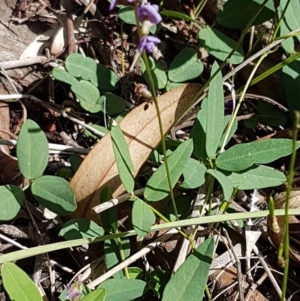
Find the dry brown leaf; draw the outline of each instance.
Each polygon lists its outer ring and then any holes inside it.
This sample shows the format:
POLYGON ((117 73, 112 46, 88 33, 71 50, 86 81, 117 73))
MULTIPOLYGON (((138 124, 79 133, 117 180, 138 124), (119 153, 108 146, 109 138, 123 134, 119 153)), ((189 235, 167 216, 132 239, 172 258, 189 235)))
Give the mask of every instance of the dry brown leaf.
MULTIPOLYGON (((119 176, 112 148, 111 139, 110 134, 107 134, 93 149, 82 163, 70 183, 76 194, 77 205, 77 209, 70 218, 81 217, 98 221, 98 216, 91 209, 100 203, 100 189, 108 185, 115 198, 125 191, 119 176)), ((133 110, 121 121, 120 125, 128 145, 134 168, 134 175, 136 175, 151 153, 157 146, 161 140, 155 106, 153 103, 144 103, 133 110)), ((174 123, 182 114, 188 104, 199 89, 199 86, 194 84, 187 84, 179 87, 158 97, 159 104, 164 132, 167 133, 174 124, 174 123)))
MULTIPOLYGON (((274 244, 278 248, 283 239, 284 231, 284 217, 277 217, 278 225, 280 230, 279 233, 274 233, 271 229, 270 221, 268 218, 268 224, 269 234, 274 244)), ((291 191, 290 195, 289 206, 290 209, 300 209, 300 189, 296 189, 291 191)), ((300 223, 296 216, 289 216, 289 222, 290 236, 293 236, 294 231, 299 233, 300 229, 300 223)), ((291 239, 290 248, 290 258, 294 260, 296 263, 300 264, 300 246, 293 245, 293 241, 291 239)), ((276 196, 275 200, 275 209, 284 209, 285 207, 286 196, 286 192, 282 192, 276 196)), ((297 240, 299 234, 295 234, 294 236, 297 240)))

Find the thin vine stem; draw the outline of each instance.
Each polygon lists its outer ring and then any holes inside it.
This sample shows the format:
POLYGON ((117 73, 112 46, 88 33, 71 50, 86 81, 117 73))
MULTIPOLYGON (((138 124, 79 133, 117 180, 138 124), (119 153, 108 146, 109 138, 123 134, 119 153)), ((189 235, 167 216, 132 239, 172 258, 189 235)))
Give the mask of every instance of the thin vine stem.
POLYGON ((297 141, 298 133, 300 125, 300 112, 296 110, 295 115, 293 133, 293 140, 292 153, 289 167, 288 178, 288 183, 286 193, 285 211, 284 220, 284 225, 285 225, 283 242, 284 246, 284 273, 282 286, 282 290, 281 301, 284 301, 286 296, 288 276, 289 264, 289 211, 289 207, 290 193, 292 188, 294 173, 294 168, 296 159, 297 151, 296 153, 297 145, 297 141))
MULTIPOLYGON (((160 132, 162 149, 164 157, 164 161, 168 183, 170 195, 174 212, 177 221, 178 220, 179 220, 177 207, 176 206, 170 175, 168 160, 166 153, 166 147, 164 134, 162 121, 160 113, 158 101, 154 83, 150 68, 149 60, 145 50, 144 50, 142 54, 142 57, 146 67, 146 71, 149 82, 149 84, 156 110, 159 126, 159 130, 160 132)), ((135 11, 135 16, 137 25, 137 29, 140 40, 142 37, 142 33, 137 14, 137 6, 136 4, 135 11)))

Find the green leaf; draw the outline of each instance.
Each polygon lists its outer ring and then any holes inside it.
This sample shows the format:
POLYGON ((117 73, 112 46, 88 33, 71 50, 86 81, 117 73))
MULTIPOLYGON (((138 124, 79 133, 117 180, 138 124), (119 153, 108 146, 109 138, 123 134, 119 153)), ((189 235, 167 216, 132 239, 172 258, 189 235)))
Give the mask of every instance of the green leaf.
MULTIPOLYGON (((90 124, 90 126, 101 132, 105 134, 109 132, 110 131, 106 128, 97 124, 90 124)), ((96 135, 87 129, 85 129, 85 134, 90 137, 94 139, 99 139, 99 136, 96 135)))
POLYGON ((125 188, 129 193, 133 192, 134 188, 134 169, 127 144, 122 131, 119 126, 114 126, 111 130, 111 134, 113 149, 120 177, 123 184, 125 188))
POLYGON ((128 267, 129 280, 130 279, 142 279, 144 275, 143 269, 142 269, 138 267, 128 267))
POLYGON ((67 240, 77 239, 84 238, 90 238, 102 236, 104 235, 104 229, 97 224, 93 221, 82 218, 75 218, 77 219, 72 219, 66 222, 62 227, 59 233, 59 235, 63 237, 67 240))
MULTIPOLYGON (((289 139, 270 139, 268 140, 263 140, 255 142, 245 143, 236 145, 230 148, 226 151, 218 156, 216 163, 217 167, 224 170, 231 171, 235 171, 235 172, 244 170, 250 167, 254 164, 264 164, 272 162, 277 159, 291 154, 292 150, 292 146, 293 142, 289 139)), ((297 143, 297 148, 299 148, 300 143, 297 143)))
POLYGON ((286 114, 275 109, 275 108, 272 104, 261 101, 257 106, 257 111, 262 122, 268 125, 273 126, 281 126, 285 125, 286 121, 286 114))
POLYGON ((49 150, 48 143, 46 137, 44 133, 40 128, 37 123, 29 119, 24 122, 18 138, 16 151, 20 170, 23 176, 28 179, 34 179, 40 176, 44 171, 48 163, 48 156, 49 150))
POLYGON ((168 82, 166 87, 165 88, 166 92, 170 91, 182 85, 182 83, 168 82))
MULTIPOLYGON (((218 147, 223 133, 224 125, 224 105, 223 86, 223 82, 221 72, 218 72, 214 79, 210 82, 208 94, 208 98, 206 124, 206 152, 209 157, 214 157, 216 153, 218 147)), ((211 75, 213 75, 219 67, 215 61, 212 68, 211 75)))
POLYGON ((133 204, 132 213, 132 222, 134 229, 139 237, 144 237, 149 231, 151 227, 155 222, 155 215, 149 206, 145 202, 138 198, 136 198, 133 204))
POLYGON ((164 10, 159 13, 163 16, 172 17, 173 17, 183 20, 189 21, 191 22, 195 22, 195 20, 189 16, 183 13, 175 11, 169 10, 164 10))
POLYGON ((197 52, 195 49, 189 48, 185 48, 179 52, 171 63, 168 73, 168 76, 171 81, 176 82, 182 82, 190 80, 196 78, 202 73, 203 69, 203 65, 201 61, 198 57, 197 52))
MULTIPOLYGON (((295 51, 295 47, 294 38, 292 37, 285 39, 281 42, 281 45, 286 52, 287 54, 291 54, 295 51)), ((285 19, 283 19, 281 23, 279 31, 279 35, 282 36, 289 34, 291 30, 289 29, 285 19)))
POLYGON ((83 158, 78 155, 74 154, 72 154, 69 159, 69 161, 71 165, 72 171, 75 173, 77 171, 83 160, 83 158))
POLYGON ((100 93, 99 91, 94 85, 87 81, 81 80, 78 85, 72 85, 71 88, 72 92, 74 92, 79 101, 82 108, 92 113, 96 113, 102 110, 103 106, 102 103, 104 99, 102 96, 100 99, 100 93))
MULTIPOLYGON (((105 93, 106 101, 106 105, 105 110, 106 114, 111 115, 116 115, 124 111, 125 110, 125 106, 126 104, 124 99, 116 95, 111 93, 107 93, 106 95, 105 93)), ((104 112, 104 108, 102 108, 103 113, 104 112)))
MULTIPOLYGON (((210 55, 211 55, 222 61, 224 61, 231 52, 235 46, 237 42, 233 40, 218 30, 213 28, 205 28, 200 30, 198 35, 202 45, 210 55)), ((241 44, 237 49, 232 55, 228 61, 232 64, 240 64, 244 59, 244 54, 241 44)))
POLYGON ((77 79, 71 75, 71 74, 64 70, 56 68, 56 69, 53 70, 51 74, 55 79, 68 84, 71 85, 77 85, 79 83, 77 79))
MULTIPOLYGON (((172 187, 174 187, 179 178, 183 171, 184 167, 189 159, 191 155, 193 148, 192 140, 187 140, 177 147, 177 149, 168 157, 168 161, 170 177, 172 187)), ((146 200, 151 201, 157 201, 161 200, 169 195, 169 189, 165 165, 163 164, 153 174, 148 181, 144 192, 144 196, 146 200)))
MULTIPOLYGON (((121 246, 117 244, 116 240, 105 240, 104 245, 105 262, 106 264, 107 269, 111 269, 123 261, 120 255, 120 249, 122 246, 122 248, 124 252, 125 260, 130 254, 130 242, 128 238, 121 238, 121 246)), ((117 279, 123 279, 124 277, 123 271, 118 271, 120 272, 115 273, 113 277, 117 279)))
POLYGON ((242 190, 256 189, 260 189, 270 187, 278 186, 283 184, 287 180, 284 174, 271 168, 264 166, 256 166, 248 169, 244 171, 238 172, 225 172, 225 176, 226 174, 229 181, 230 180, 233 186, 233 187, 237 187, 242 190))
POLYGON ((70 184, 65 179, 54 176, 44 176, 35 180, 31 186, 31 191, 34 196, 40 204, 59 215, 67 215, 75 211, 77 207, 76 198, 74 192, 70 186, 70 184))
MULTIPOLYGON (((289 30, 290 31, 295 30, 300 27, 300 22, 298 12, 299 14, 300 8, 300 2, 298 1, 290 1, 290 2, 286 11, 284 18, 285 21, 289 30)), ((281 0, 279 9, 281 12, 282 13, 288 1, 289 0, 281 0)), ((297 41, 300 41, 300 37, 297 34, 295 38, 299 40, 297 41)))
POLYGON ((110 279, 100 284, 100 286, 98 287, 104 288, 106 292, 106 297, 105 301, 130 301, 139 297, 142 296, 146 287, 146 282, 143 281, 138 279, 128 279, 130 280, 124 279, 110 279))
MULTIPOLYGON (((106 231, 110 231, 114 234, 117 230, 118 226, 118 215, 117 211, 116 206, 114 206, 100 213, 102 222, 104 227, 108 230, 106 231)), ((113 196, 109 188, 110 187, 105 186, 101 191, 100 196, 101 203, 104 203, 109 201, 114 198, 113 197, 113 196)))
POLYGON ((13 263, 7 262, 2 265, 1 275, 3 280, 3 284, 5 289, 11 300, 18 301, 41 301, 43 300, 39 291, 33 282, 23 270, 13 263))
POLYGON ((84 301, 102 301, 106 300, 106 293, 105 289, 101 288, 97 288, 97 289, 91 292, 86 296, 79 300, 84 301))
POLYGON ((205 97, 201 104, 201 109, 198 113, 196 118, 194 122, 193 128, 191 129, 190 136, 193 140, 194 151, 194 155, 199 159, 203 161, 206 161, 207 157, 205 146, 206 140, 206 126, 208 113, 207 112, 208 107, 207 103, 208 99, 206 98, 205 97))
MULTIPOLYGON (((225 139, 226 133, 227 132, 226 129, 230 121, 231 117, 231 116, 228 115, 224 117, 224 129, 222 137, 219 144, 219 149, 222 146, 225 139)), ((233 136, 237 129, 238 125, 237 119, 235 118, 232 126, 229 133, 228 138, 225 144, 225 146, 227 145, 230 140, 233 136)))
POLYGON ((182 265, 168 283, 164 291, 162 301, 198 301, 203 299, 206 284, 207 284, 208 275, 214 252, 214 238, 210 237, 203 242, 198 249, 193 252, 182 265))
POLYGON ((296 110, 300 111, 300 101, 299 103, 300 95, 300 88, 299 90, 300 82, 300 57, 292 62, 288 65, 284 66, 282 70, 282 77, 283 85, 286 97, 287 97, 288 108, 291 115, 292 121, 294 118, 294 111, 296 110))
POLYGON ((97 63, 93 59, 88 57, 84 57, 80 54, 79 53, 75 53, 68 56, 65 63, 67 71, 73 76, 84 80, 89 81, 94 85, 97 85, 98 80, 97 77, 97 63))
MULTIPOLYGON (((182 195, 178 197, 176 197, 175 202, 179 219, 182 220, 186 219, 190 215, 190 211, 192 202, 192 198, 191 195, 182 195)), ((168 204, 167 211, 167 216, 170 221, 176 221, 177 219, 174 212, 174 208, 171 202, 168 204)))
MULTIPOLYGON (((260 9, 262 3, 266 0, 231 0, 226 2, 224 6, 218 11, 217 16, 217 22, 226 27, 231 28, 235 28, 244 29, 249 22, 252 18, 260 9)), ((274 16, 274 5, 273 1, 268 1, 265 6, 256 18, 252 24, 253 25, 258 25, 270 19, 274 16)))
POLYGON ((102 90, 107 91, 111 91, 117 89, 119 80, 116 74, 111 70, 105 67, 104 65, 98 64, 97 67, 97 77, 98 81, 96 85, 102 92, 102 90))
POLYGON ((0 214, 0 219, 1 221, 5 221, 13 219, 18 213, 24 200, 24 193, 22 189, 20 187, 12 185, 6 185, 4 186, 0 186, 0 209, 1 207, 0 214))
POLYGON ((199 187, 205 183, 205 173, 207 169, 206 169, 205 165, 196 160, 192 158, 189 158, 189 159, 185 166, 183 170, 183 174, 184 180, 181 185, 182 188, 189 189, 194 189, 199 187))
POLYGON ((147 282, 149 286, 158 299, 160 300, 162 296, 164 289, 170 277, 168 273, 166 271, 162 270, 155 270, 150 273, 148 282, 147 282))
POLYGON ((124 22, 131 25, 136 25, 136 23, 135 12, 133 8, 129 7, 121 7, 118 13, 120 19, 124 22))
POLYGON ((215 178, 219 183, 221 186, 223 191, 224 199, 228 201, 231 197, 233 190, 233 186, 230 180, 221 172, 216 170, 211 169, 207 169, 207 174, 209 174, 215 178))
MULTIPOLYGON (((155 87, 159 89, 163 89, 166 87, 167 81, 167 76, 165 72, 161 66, 155 61, 151 58, 149 56, 149 62, 151 74, 154 82, 155 87)), ((147 75, 146 68, 144 62, 142 62, 142 70, 145 81, 149 84, 149 80, 147 75)))

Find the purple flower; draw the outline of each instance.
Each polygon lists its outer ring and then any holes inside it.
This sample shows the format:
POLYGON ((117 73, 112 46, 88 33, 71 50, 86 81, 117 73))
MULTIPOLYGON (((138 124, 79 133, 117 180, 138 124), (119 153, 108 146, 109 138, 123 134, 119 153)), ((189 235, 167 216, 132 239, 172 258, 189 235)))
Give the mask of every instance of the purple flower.
POLYGON ((149 53, 152 53, 154 45, 160 43, 161 41, 160 39, 154 36, 144 36, 140 41, 138 47, 139 52, 142 53, 144 49, 145 50, 149 53))
POLYGON ((148 3, 144 5, 140 5, 137 10, 137 15, 140 22, 142 23, 146 20, 148 20, 153 24, 158 24, 162 19, 159 13, 158 14, 159 9, 158 5, 148 3))
POLYGON ((109 10, 113 10, 116 6, 116 5, 121 4, 126 5, 126 4, 134 2, 136 0, 111 0, 109 8, 109 10))

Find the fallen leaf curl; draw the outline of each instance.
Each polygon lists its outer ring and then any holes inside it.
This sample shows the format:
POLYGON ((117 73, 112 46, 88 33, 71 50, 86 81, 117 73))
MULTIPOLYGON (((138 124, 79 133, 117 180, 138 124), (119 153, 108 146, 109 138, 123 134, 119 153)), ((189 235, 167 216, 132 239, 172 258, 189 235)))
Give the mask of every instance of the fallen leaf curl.
MULTIPOLYGON (((106 134, 95 146, 82 163, 70 182, 71 186, 75 192, 77 203, 77 209, 71 216, 71 218, 83 217, 89 219, 99 222, 99 217, 93 212, 92 208, 100 203, 100 190, 106 186, 109 187, 114 197, 124 193, 125 189, 121 182, 118 172, 113 152, 110 134, 106 134)), ((156 111, 154 103, 144 103, 131 111, 120 123, 128 147, 134 168, 134 176, 136 176, 142 166, 148 158, 151 153, 158 145, 161 139, 156 111)), ((193 96, 199 91, 199 85, 193 84, 185 84, 158 97, 159 107, 163 126, 164 134, 166 134, 180 117, 187 107, 193 96)))

